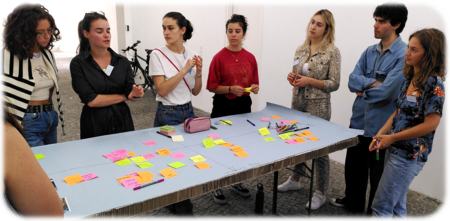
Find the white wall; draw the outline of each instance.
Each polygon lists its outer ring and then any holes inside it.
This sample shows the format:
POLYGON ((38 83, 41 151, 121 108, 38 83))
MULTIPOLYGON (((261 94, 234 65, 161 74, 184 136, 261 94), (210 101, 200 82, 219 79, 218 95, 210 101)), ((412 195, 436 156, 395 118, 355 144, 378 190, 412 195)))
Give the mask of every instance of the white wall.
MULTIPOLYGON (((313 14, 317 11, 324 8, 328 9, 333 13, 336 23, 336 45, 340 50, 342 58, 341 77, 341 88, 336 92, 332 93, 332 116, 331 121, 347 127, 350 123, 351 109, 355 96, 349 92, 347 85, 349 75, 353 70, 362 52, 369 46, 378 42, 373 36, 373 20, 372 15, 376 6, 382 4, 385 0, 367 1, 353 0, 339 1, 325 0, 308 2, 292 0, 277 1, 273 0, 264 0, 262 43, 260 71, 261 86, 260 97, 268 101, 290 107, 291 101, 291 87, 286 81, 286 76, 291 70, 294 52, 297 46, 304 42, 306 25, 313 14)), ((435 136, 433 151, 430 156, 429 160, 419 176, 415 178, 411 186, 412 189, 443 201, 450 204, 450 178, 448 174, 450 163, 447 158, 450 154, 450 150, 445 139, 449 134, 450 123, 449 118, 450 102, 446 101, 444 108, 444 115, 435 136)), ((401 36, 406 43, 409 35, 418 29, 433 27, 442 30, 450 41, 450 28, 447 23, 450 19, 450 14, 446 6, 437 0, 430 0, 426 1, 404 1, 409 12, 408 19, 406 26, 401 36)), ((331 159, 344 163, 346 150, 331 155, 331 159)), ((445 86, 450 89, 450 84, 447 80, 445 86)))

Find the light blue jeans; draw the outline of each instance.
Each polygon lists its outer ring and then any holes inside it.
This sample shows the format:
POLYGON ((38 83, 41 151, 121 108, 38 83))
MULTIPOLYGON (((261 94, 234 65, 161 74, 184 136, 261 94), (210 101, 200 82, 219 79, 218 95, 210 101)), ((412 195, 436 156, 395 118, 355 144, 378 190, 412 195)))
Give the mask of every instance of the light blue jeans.
POLYGON ((30 147, 33 147, 57 143, 57 136, 58 116, 54 109, 50 111, 44 111, 40 113, 25 113, 25 115, 22 122, 23 128, 25 135, 26 140, 30 147))
POLYGON ((163 126, 168 125, 172 126, 182 124, 184 123, 186 119, 190 118, 195 116, 192 104, 189 102, 185 104, 181 105, 171 106, 168 105, 164 105, 160 102, 158 102, 158 107, 156 113, 154 122, 153 127, 159 127, 163 126))
POLYGON ((406 205, 406 198, 410 185, 415 177, 419 174, 426 162, 419 162, 418 157, 415 159, 407 159, 391 152, 387 149, 386 153, 384 170, 381 178, 372 204, 373 216, 381 218, 390 218, 394 216, 406 218, 407 214, 406 205))

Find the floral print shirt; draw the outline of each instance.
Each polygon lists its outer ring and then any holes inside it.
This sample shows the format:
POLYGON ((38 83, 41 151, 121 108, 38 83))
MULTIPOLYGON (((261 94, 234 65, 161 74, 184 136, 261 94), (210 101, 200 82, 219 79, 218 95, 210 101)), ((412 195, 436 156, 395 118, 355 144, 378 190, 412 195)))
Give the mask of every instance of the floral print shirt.
MULTIPOLYGON (((407 79, 403 82, 396 106, 397 108, 389 134, 394 134, 413 127, 424 122, 426 116, 431 113, 438 113, 442 118, 445 88, 442 79, 436 76, 429 77, 424 87, 410 94, 407 94, 407 90, 411 82, 411 79, 407 79)), ((389 149, 393 153, 409 159, 412 159, 418 157, 419 162, 426 162, 428 159, 428 155, 431 153, 435 131, 429 133, 417 138, 393 142, 389 149)))

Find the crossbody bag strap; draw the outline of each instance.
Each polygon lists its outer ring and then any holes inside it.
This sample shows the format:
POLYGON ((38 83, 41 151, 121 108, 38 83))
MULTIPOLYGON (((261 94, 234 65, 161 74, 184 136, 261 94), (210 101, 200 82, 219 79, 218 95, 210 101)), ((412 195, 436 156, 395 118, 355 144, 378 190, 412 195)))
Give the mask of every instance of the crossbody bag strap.
MULTIPOLYGON (((181 72, 180 71, 170 59, 159 49, 155 48, 157 49, 153 49, 156 50, 162 53, 168 60, 177 70, 177 71, 181 72)), ((191 90, 185 79, 183 78, 184 81, 190 92, 191 92, 191 90)))

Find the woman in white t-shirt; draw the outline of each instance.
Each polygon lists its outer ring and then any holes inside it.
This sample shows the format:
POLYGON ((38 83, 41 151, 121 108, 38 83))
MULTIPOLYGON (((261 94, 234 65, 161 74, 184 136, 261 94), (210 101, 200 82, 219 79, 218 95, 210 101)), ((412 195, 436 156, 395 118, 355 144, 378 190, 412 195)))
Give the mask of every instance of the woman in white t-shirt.
POLYGON ((192 37, 193 28, 190 22, 181 13, 175 12, 169 12, 164 16, 162 25, 163 29, 163 33, 167 44, 160 48, 154 50, 150 58, 149 70, 149 75, 152 76, 158 93, 155 100, 159 102, 153 126, 156 127, 167 125, 177 125, 183 123, 186 119, 194 116, 193 108, 191 102, 191 93, 195 96, 199 94, 202 86, 202 58, 193 51, 186 49, 182 43, 192 37))
MULTIPOLYGON (((194 96, 199 95, 202 85, 202 58, 193 51, 186 49, 182 43, 192 37, 193 28, 191 24, 181 13, 175 12, 169 12, 163 18, 162 26, 165 39, 167 43, 166 45, 153 51, 150 58, 149 71, 149 75, 153 77, 157 92, 156 101, 158 101, 158 105, 153 126, 158 127, 166 125, 179 125, 189 118, 195 116, 191 102, 191 91, 194 96)), ((183 201, 170 205, 167 208, 172 212, 178 215, 191 215, 193 206, 189 199, 183 201)))

